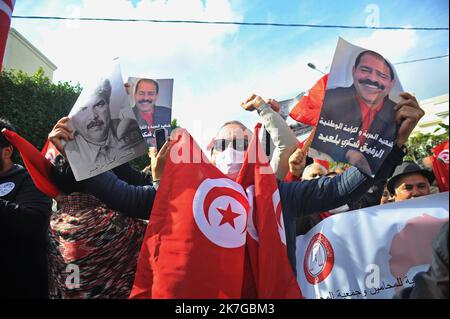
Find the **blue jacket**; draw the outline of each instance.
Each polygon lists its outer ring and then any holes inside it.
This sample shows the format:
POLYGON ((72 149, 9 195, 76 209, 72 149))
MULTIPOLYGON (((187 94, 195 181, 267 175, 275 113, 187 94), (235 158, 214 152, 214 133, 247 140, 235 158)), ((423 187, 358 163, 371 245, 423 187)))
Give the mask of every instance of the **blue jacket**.
MULTIPOLYGON (((348 202, 355 201, 361 197, 376 181, 385 180, 391 176, 396 166, 402 162, 404 152, 395 145, 392 151, 389 155, 376 176, 372 178, 364 174, 354 167, 333 178, 323 177, 313 180, 288 183, 279 181, 278 184, 286 233, 286 241, 289 260, 295 271, 296 260, 295 256, 296 246, 296 219, 301 216, 329 210, 343 205, 348 202)), ((106 172, 83 181, 86 190, 98 198, 111 208, 119 211, 131 217, 149 219, 155 196, 156 190, 150 185, 129 185, 111 172, 106 172)), ((139 175, 144 174, 129 168, 127 172, 126 167, 122 166, 121 177, 127 176, 127 179, 140 180, 139 175)))
POLYGON ((288 256, 291 264, 295 271, 296 259, 295 255, 296 247, 296 222, 299 217, 315 213, 327 211, 341 206, 347 203, 356 201, 364 195, 374 183, 381 180, 385 180, 391 176, 396 166, 401 163, 405 153, 395 145, 386 160, 382 165, 377 175, 373 178, 366 175, 353 166, 343 173, 332 178, 323 176, 318 179, 290 183, 282 182, 278 183, 285 227, 288 256))

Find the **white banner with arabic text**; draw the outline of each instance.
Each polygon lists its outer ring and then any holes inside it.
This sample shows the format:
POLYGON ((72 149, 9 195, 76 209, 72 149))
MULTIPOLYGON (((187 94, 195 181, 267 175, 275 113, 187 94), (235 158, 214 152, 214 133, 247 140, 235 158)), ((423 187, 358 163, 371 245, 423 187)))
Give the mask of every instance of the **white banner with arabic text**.
POLYGON ((449 192, 399 202, 338 214, 324 220, 304 235, 297 237, 297 279, 305 298, 347 299, 352 298, 391 298, 400 289, 414 284, 413 279, 416 272, 427 271, 431 262, 432 250, 431 243, 449 217, 449 192))

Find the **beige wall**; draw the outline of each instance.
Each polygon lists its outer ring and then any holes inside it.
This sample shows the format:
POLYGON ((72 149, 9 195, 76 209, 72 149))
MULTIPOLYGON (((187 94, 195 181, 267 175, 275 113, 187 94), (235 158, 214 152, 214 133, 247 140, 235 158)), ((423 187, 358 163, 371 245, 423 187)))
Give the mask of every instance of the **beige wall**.
POLYGON ((45 75, 51 79, 53 78, 53 72, 58 68, 49 59, 12 27, 8 35, 7 43, 3 60, 3 69, 12 69, 21 70, 31 75, 33 74, 41 67, 44 69, 45 75))
POLYGON ((420 101, 419 103, 421 107, 425 112, 424 117, 420 120, 413 133, 417 132, 426 133, 438 134, 444 131, 442 130, 435 133, 435 129, 439 127, 438 124, 440 123, 449 124, 449 94, 442 95, 420 101))

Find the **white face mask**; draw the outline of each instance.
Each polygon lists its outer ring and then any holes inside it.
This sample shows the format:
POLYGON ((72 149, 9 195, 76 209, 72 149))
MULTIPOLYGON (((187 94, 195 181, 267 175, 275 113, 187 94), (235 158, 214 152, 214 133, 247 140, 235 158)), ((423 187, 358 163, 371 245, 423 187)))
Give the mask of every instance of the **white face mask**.
POLYGON ((244 151, 238 151, 228 146, 223 152, 216 152, 216 158, 215 163, 217 168, 228 177, 232 179, 236 178, 241 168, 244 161, 245 153, 244 151))

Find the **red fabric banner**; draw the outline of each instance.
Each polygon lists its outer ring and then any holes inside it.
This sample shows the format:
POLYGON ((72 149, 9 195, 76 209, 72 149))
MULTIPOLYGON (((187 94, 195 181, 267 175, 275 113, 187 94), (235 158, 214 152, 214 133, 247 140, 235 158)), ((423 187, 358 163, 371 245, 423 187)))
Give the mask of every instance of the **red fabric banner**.
POLYGON ((49 197, 56 198, 60 191, 52 182, 50 176, 51 164, 38 149, 25 139, 16 133, 6 129, 5 128, 2 132, 8 141, 18 150, 29 173, 33 181, 38 189, 49 197))
POLYGON ((245 192, 239 184, 227 178, 205 158, 201 150, 188 133, 183 130, 178 141, 173 145, 159 186, 142 246, 134 283, 130 298, 200 298, 240 298, 242 289, 247 220, 249 205, 245 192))
POLYGON ((250 262, 246 267, 246 272, 251 271, 253 276, 246 274, 243 292, 243 296, 249 298, 301 298, 301 293, 287 255, 285 230, 277 181, 267 158, 261 148, 258 138, 258 132, 261 126, 259 124, 255 129, 255 133, 251 142, 242 168, 237 178, 237 182, 241 184, 248 193, 250 201, 250 209, 247 240, 247 250, 250 262))
POLYGON ((315 84, 308 92, 308 93, 301 98, 300 99, 291 111, 289 115, 295 120, 304 124, 311 126, 317 126, 322 107, 323 101, 325 96, 325 92, 328 78, 328 74, 326 74, 318 81, 315 84))
MULTIPOLYGON (((14 8, 15 0, 0 0, 0 71, 2 68, 2 64, 5 51, 8 34, 10 28, 11 20, 12 13, 14 8)), ((0 74, 1 77, 1 71, 0 74)))

